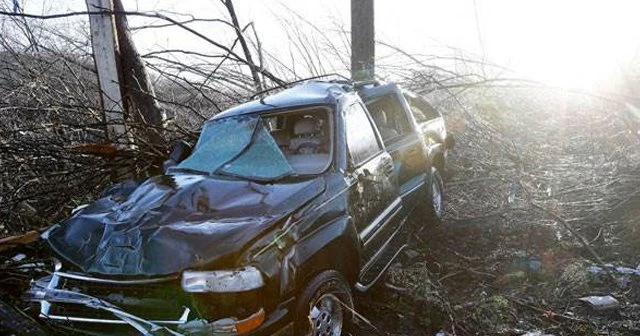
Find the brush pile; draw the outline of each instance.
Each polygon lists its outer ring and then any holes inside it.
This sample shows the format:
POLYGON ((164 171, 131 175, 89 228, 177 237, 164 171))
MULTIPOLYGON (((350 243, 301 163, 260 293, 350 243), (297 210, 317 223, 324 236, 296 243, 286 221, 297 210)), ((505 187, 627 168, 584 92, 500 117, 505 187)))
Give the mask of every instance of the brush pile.
POLYGON ((454 99, 446 98, 440 101, 440 107, 446 115, 448 126, 457 137, 456 146, 449 160, 449 180, 445 187, 447 194, 447 214, 441 226, 431 228, 416 236, 415 253, 390 271, 386 288, 362 299, 362 313, 377 322, 381 333, 391 335, 435 335, 439 330, 458 335, 637 335, 640 331, 640 296, 636 293, 640 285, 640 233, 637 219, 640 214, 640 140, 636 115, 623 105, 600 98, 541 89, 489 89, 469 92, 454 99), (619 307, 600 310, 581 301, 582 297, 607 295, 617 298, 619 307))

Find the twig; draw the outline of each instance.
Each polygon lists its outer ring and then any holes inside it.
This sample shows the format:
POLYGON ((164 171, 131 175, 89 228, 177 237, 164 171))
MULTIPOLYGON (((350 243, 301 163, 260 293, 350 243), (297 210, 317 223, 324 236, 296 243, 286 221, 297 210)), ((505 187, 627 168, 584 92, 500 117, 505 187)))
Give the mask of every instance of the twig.
MULTIPOLYGON (((532 206, 546 213, 553 218, 559 222, 575 237, 576 237, 581 244, 591 255, 599 265, 604 265, 605 263, 602 259, 597 253, 591 246, 587 240, 579 233, 565 220, 554 212, 541 206, 535 202, 531 201, 532 206)), ((620 285, 613 274, 608 268, 604 268, 611 281, 615 284, 617 288, 622 289, 620 285)))

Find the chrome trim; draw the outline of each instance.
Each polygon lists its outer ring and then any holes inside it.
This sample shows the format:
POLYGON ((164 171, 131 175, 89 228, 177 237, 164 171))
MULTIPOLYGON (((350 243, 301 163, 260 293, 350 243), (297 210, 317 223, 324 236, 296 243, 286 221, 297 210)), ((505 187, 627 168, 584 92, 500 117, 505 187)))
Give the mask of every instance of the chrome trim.
POLYGON ((403 208, 404 207, 400 206, 390 215, 387 218, 378 228, 375 232, 373 232, 369 238, 364 242, 363 243, 364 247, 367 247, 370 242, 377 236, 381 233, 383 229, 387 227, 403 208))
POLYGON ((89 206, 91 204, 87 203, 86 204, 82 204, 78 206, 71 210, 71 215, 73 215, 79 211, 89 206))
MULTIPOLYGON (((46 293, 42 293, 42 300, 39 302, 41 303, 40 316, 48 314, 51 307, 51 303, 43 298, 46 296, 46 293)), ((58 276, 55 271, 46 287, 46 290, 56 290, 57 287, 59 283, 59 276, 58 276)))
POLYGON ((118 284, 127 285, 144 284, 148 284, 159 283, 178 279, 178 276, 171 276, 159 278, 146 279, 132 280, 116 280, 110 279, 96 278, 84 275, 77 274, 64 272, 56 272, 53 274, 61 277, 92 282, 101 283, 118 284))
MULTIPOLYGON (((130 324, 122 320, 118 320, 102 319, 83 317, 66 316, 56 315, 45 315, 41 313, 39 317, 52 320, 59 320, 75 322, 82 322, 104 324, 130 324)), ((188 316, 190 313, 190 308, 185 307, 182 314, 178 320, 151 320, 147 321, 157 324, 170 325, 178 325, 186 323, 188 320, 188 316)))
POLYGON ((95 278, 62 272, 54 272, 48 282, 46 278, 33 282, 28 293, 28 300, 40 303, 40 318, 61 321, 67 321, 82 322, 102 324, 128 324, 144 335, 150 335, 149 330, 165 330, 173 335, 182 335, 162 327, 161 325, 179 325, 188 322, 189 315, 191 311, 188 307, 185 307, 178 320, 167 320, 155 321, 147 320, 126 312, 105 300, 100 299, 86 294, 57 288, 61 278, 69 278, 104 283, 129 284, 144 284, 161 282, 173 278, 163 278, 147 280, 119 281, 95 278), (82 305, 90 308, 107 311, 113 314, 117 319, 104 319, 85 317, 56 315, 50 314, 53 303, 82 305))
POLYGON ((412 193, 418 189, 419 188, 425 185, 424 179, 423 181, 418 184, 418 185, 414 187, 409 190, 406 191, 400 195, 400 197, 404 197, 412 193))
POLYGON ((403 250, 408 247, 408 244, 405 244, 398 249, 398 250, 385 266, 383 269, 376 277, 372 282, 367 285, 364 285, 359 282, 358 282, 354 285, 357 290, 361 292, 365 292, 369 290, 380 278, 387 270, 403 250))
POLYGON ((59 272, 62 268, 62 264, 60 260, 56 258, 52 258, 52 262, 54 267, 54 272, 59 272))
POLYGON ((383 220, 385 220, 394 209, 394 208, 399 206, 401 202, 401 198, 398 197, 368 226, 359 234, 360 239, 363 239, 373 231, 376 227, 380 225, 383 220))
MULTIPOLYGON (((152 331, 162 330, 176 336, 184 336, 151 321, 149 321, 129 313, 106 301, 86 294, 72 291, 39 287, 41 289, 31 290, 32 297, 31 301, 47 302, 47 312, 39 316, 44 319, 76 321, 99 323, 118 324, 124 323, 129 325, 144 335, 151 335, 152 331), (70 317, 55 315, 49 315, 48 310, 51 306, 51 302, 58 302, 62 303, 83 305, 90 308, 107 311, 111 313, 120 320, 97 319, 77 317, 70 317)), ((189 316, 183 312, 182 317, 189 316)))
POLYGON ((366 273, 369 269, 375 262, 384 252, 389 246, 392 242, 396 236, 402 230, 401 226, 402 226, 406 223, 406 219, 404 220, 403 220, 399 227, 399 229, 394 232, 391 236, 376 252, 365 264, 361 269, 360 275, 361 274, 366 273))

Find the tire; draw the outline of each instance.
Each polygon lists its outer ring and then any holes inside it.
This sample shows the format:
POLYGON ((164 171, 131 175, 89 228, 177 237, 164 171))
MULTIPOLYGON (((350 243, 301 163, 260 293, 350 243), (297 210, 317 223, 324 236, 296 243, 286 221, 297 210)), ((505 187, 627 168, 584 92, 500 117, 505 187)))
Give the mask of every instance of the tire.
POLYGON ((435 217, 439 220, 441 220, 444 214, 445 209, 444 202, 445 198, 444 183, 443 179, 438 169, 432 166, 431 173, 431 186, 430 191, 431 195, 432 203, 431 209, 435 217))
POLYGON ((438 169, 434 167, 431 167, 431 176, 426 180, 427 186, 426 191, 428 195, 425 195, 423 205, 422 207, 424 210, 423 214, 427 216, 428 220, 434 222, 439 225, 441 222, 445 210, 444 203, 445 196, 443 179, 438 169))
POLYGON ((353 300, 349 286, 342 275, 338 272, 333 270, 328 270, 320 273, 311 280, 302 291, 298 299, 294 323, 295 335, 307 335, 320 336, 331 335, 335 336, 346 335, 352 324, 352 320, 353 300))

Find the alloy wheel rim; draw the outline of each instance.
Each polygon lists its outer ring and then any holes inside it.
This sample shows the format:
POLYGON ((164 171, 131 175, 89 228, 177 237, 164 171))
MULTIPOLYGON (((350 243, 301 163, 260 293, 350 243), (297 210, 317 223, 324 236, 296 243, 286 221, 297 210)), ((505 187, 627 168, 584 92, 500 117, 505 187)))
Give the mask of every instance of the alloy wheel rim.
POLYGON ((334 294, 325 294, 316 300, 316 302, 311 305, 309 314, 311 325, 312 335, 317 336, 340 336, 342 331, 344 315, 342 306, 340 301, 334 294))

